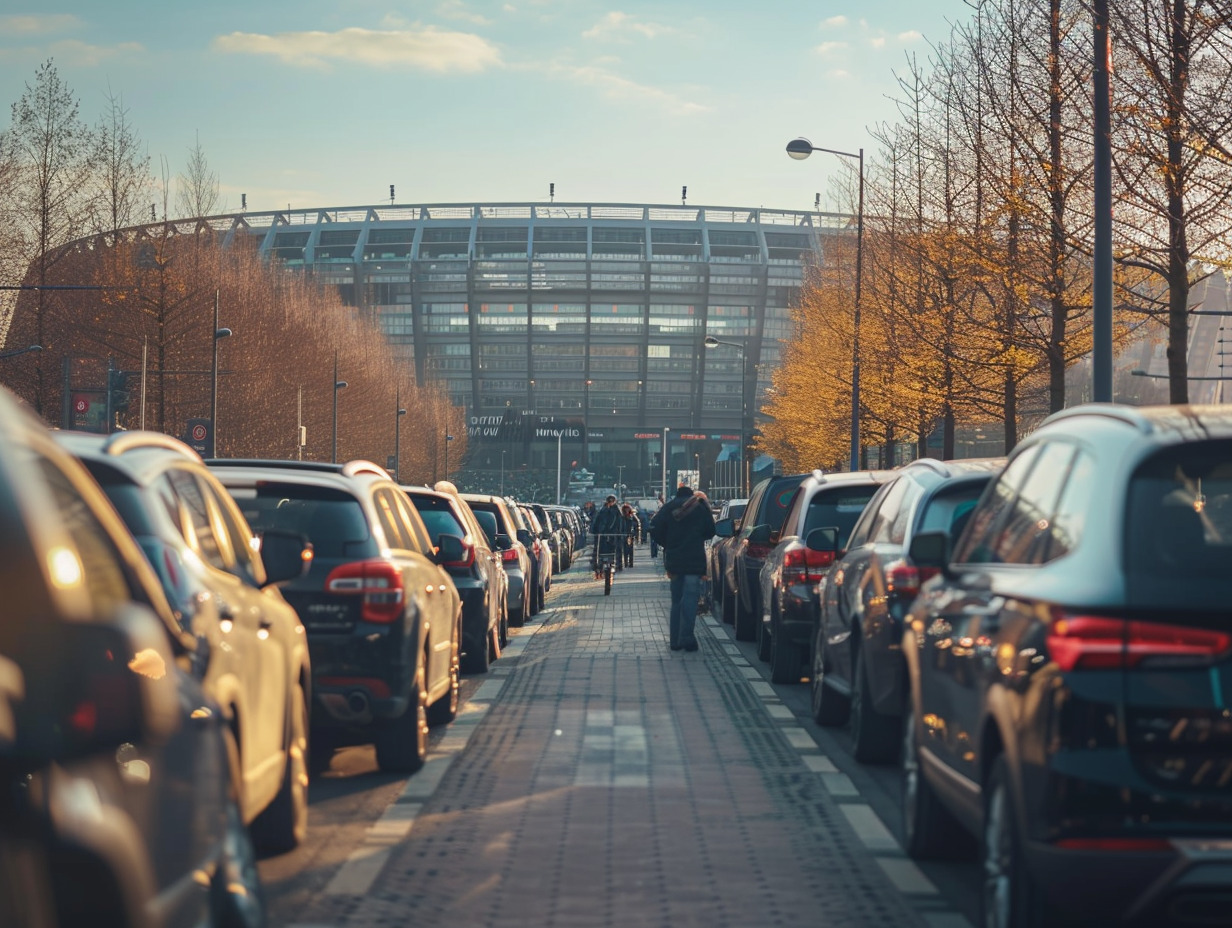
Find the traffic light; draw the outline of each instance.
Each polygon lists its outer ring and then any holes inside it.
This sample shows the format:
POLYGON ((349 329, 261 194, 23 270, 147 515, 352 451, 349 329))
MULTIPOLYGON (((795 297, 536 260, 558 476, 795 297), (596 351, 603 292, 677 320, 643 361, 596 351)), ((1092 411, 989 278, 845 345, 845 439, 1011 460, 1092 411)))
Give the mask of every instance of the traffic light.
POLYGON ((108 375, 108 388, 110 409, 114 413, 126 412, 130 403, 130 381, 131 373, 119 370, 109 370, 108 375))

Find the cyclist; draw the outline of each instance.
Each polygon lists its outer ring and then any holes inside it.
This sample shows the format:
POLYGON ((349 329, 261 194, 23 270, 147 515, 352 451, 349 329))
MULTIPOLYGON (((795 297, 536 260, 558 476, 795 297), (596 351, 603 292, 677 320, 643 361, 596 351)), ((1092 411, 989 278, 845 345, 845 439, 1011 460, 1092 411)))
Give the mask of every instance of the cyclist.
MULTIPOLYGON (((616 497, 609 494, 606 498, 604 505, 595 515, 592 526, 592 531, 595 536, 592 559, 592 566, 597 580, 601 577, 599 566, 599 557, 607 553, 616 558, 619 550, 617 546, 618 538, 624 531, 623 518, 616 504, 616 497)), ((620 569, 620 560, 616 559, 617 569, 620 569)))

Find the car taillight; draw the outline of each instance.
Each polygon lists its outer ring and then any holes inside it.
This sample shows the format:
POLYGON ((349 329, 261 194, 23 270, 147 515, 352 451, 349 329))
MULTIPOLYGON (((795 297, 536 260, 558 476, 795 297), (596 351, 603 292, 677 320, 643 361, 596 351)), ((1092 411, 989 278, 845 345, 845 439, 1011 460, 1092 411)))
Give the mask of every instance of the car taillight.
POLYGON ((401 572, 396 565, 386 560, 374 559, 343 564, 333 570, 326 579, 325 587, 328 592, 342 595, 351 594, 362 596, 361 619, 368 622, 388 624, 400 618, 403 612, 404 591, 401 572))
POLYGON ((514 548, 510 548, 502 551, 502 562, 507 563, 513 563, 518 562, 519 559, 517 550, 514 548))
POLYGON ((1056 846, 1067 850, 1111 852, 1161 852, 1174 850, 1171 841, 1161 838, 1102 837, 1103 838, 1073 838, 1057 840, 1056 846))
POLYGON ((462 548, 463 552, 462 557, 454 561, 442 562, 442 567, 469 568, 474 564, 476 555, 475 546, 472 544, 464 542, 462 548))
POLYGON ((1047 640, 1049 656, 1063 670, 1133 669, 1145 663, 1156 665, 1204 664, 1228 651, 1232 644, 1232 633, 1175 625, 1105 617, 1076 615, 1055 611, 1047 640))
POLYGON ((903 599, 912 599, 918 594, 920 586, 923 580, 920 570, 913 565, 903 560, 899 560, 887 565, 885 572, 887 592, 903 599))
POLYGON ((808 583, 817 581, 828 567, 832 565, 835 559, 835 551, 816 551, 803 547, 790 549, 784 552, 782 571, 783 584, 800 583, 808 583))
POLYGON ((542 548, 539 541, 535 540, 532 544, 532 551, 533 555, 537 560, 541 555, 542 548))
POLYGON ((772 550, 772 546, 767 544, 762 544, 748 543, 746 550, 746 556, 750 558, 764 560, 772 550))

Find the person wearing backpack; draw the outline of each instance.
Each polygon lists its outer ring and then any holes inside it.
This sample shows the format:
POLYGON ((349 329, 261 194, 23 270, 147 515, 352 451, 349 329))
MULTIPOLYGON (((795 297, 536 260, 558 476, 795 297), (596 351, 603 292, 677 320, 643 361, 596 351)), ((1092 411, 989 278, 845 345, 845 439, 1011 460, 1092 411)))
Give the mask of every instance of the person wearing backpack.
POLYGON ((687 486, 680 486, 672 500, 660 508, 651 522, 651 538, 664 548, 664 565, 670 581, 671 605, 669 616, 669 645, 672 650, 697 651, 698 647, 694 629, 702 579, 706 572, 705 542, 715 536, 715 523, 707 497, 700 491, 695 492, 687 486))

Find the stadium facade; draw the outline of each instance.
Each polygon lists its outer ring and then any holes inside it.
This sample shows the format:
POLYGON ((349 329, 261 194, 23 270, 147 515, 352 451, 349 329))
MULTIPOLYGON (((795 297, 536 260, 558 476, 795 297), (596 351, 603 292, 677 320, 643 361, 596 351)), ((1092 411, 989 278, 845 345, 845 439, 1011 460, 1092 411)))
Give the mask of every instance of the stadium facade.
POLYGON ((662 450, 667 449, 669 479, 698 468, 705 486, 742 485, 740 439, 751 440, 760 399, 790 331, 790 312, 802 284, 804 266, 833 235, 854 233, 849 215, 760 209, 653 205, 512 203, 292 210, 234 216, 228 236, 257 235, 262 254, 338 288, 344 300, 375 321, 420 382, 438 380, 468 413, 471 467, 554 470, 561 454, 566 468, 591 470, 601 484, 651 488, 663 479, 662 450), (707 335, 724 343, 706 350, 707 335))

